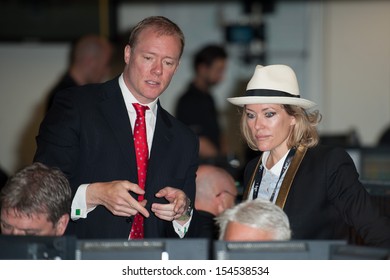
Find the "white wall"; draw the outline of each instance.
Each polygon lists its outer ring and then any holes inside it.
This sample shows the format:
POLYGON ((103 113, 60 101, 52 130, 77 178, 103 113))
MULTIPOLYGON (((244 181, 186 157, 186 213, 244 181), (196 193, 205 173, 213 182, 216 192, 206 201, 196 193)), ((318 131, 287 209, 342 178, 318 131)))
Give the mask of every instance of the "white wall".
POLYGON ((35 150, 35 136, 43 116, 46 96, 51 87, 58 78, 66 66, 66 59, 69 47, 67 44, 37 44, 29 43, 27 44, 0 44, 0 109, 0 166, 10 174, 27 163, 31 162, 33 154, 35 150))
MULTIPOLYGON (((269 63, 287 63, 296 68, 298 78, 300 82, 302 96, 317 102, 323 115, 323 121, 320 127, 320 131, 331 132, 343 131, 356 126, 364 144, 370 145, 374 144, 380 132, 390 120, 390 1, 319 1, 308 3, 301 1, 278 1, 274 14, 265 16, 268 25, 269 39, 269 63)), ((31 161, 35 148, 34 138, 43 115, 44 102, 48 91, 66 67, 66 59, 69 49, 68 44, 40 44, 0 44, 0 132, 0 166, 10 173, 31 161)), ((119 27, 123 30, 146 16, 160 14, 170 18, 181 26, 186 36, 186 46, 181 65, 168 90, 162 97, 162 102, 167 109, 172 112, 178 95, 186 85, 191 76, 191 60, 193 52, 204 43, 223 41, 223 35, 220 23, 242 17, 240 3, 221 4, 217 0, 209 3, 195 4, 149 4, 139 5, 129 4, 119 7, 119 27)), ((241 93, 236 91, 238 86, 243 86, 253 73, 255 63, 245 64, 239 59, 237 50, 229 45, 230 59, 226 82, 214 89, 218 106, 222 113, 230 108, 225 97, 241 93)), ((229 126, 234 125, 225 121, 224 125, 229 126)))
POLYGON ((360 135, 364 145, 373 145, 377 142, 379 135, 384 127, 390 124, 390 1, 330 1, 325 10, 324 71, 325 86, 324 91, 325 100, 324 123, 324 130, 336 132, 344 131, 355 127, 360 135))

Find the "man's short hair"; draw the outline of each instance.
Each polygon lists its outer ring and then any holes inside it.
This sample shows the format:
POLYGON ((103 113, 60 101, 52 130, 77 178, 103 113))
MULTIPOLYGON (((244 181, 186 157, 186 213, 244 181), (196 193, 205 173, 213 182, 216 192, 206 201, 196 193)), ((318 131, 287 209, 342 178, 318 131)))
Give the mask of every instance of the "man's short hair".
POLYGON ((47 214, 48 220, 55 224, 65 214, 69 214, 71 207, 71 189, 68 181, 64 174, 58 168, 51 168, 41 163, 36 162, 22 169, 14 175, 10 177, 6 184, 2 189, 0 195, 0 201, 1 209, 7 211, 16 211, 30 217, 35 214, 47 214))
POLYGON ((210 66, 215 60, 220 59, 227 59, 227 53, 225 49, 222 46, 214 44, 210 44, 205 46, 196 53, 194 57, 193 64, 194 70, 196 71, 199 65, 204 64, 208 66, 210 66))

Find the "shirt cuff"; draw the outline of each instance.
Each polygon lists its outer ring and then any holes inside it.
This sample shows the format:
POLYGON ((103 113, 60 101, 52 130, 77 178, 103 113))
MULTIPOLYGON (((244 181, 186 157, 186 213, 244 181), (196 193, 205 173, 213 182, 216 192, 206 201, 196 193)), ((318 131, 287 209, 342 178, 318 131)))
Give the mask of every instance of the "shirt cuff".
POLYGON ((172 223, 175 231, 178 235, 180 238, 184 238, 184 237, 187 232, 191 222, 192 218, 193 210, 189 219, 184 225, 179 224, 177 221, 173 220, 172 223))
POLYGON ((89 184, 81 184, 77 190, 72 202, 71 209, 71 219, 75 221, 79 219, 80 218, 86 218, 88 213, 92 211, 96 208, 96 206, 88 209, 87 207, 86 200, 86 191, 89 184))

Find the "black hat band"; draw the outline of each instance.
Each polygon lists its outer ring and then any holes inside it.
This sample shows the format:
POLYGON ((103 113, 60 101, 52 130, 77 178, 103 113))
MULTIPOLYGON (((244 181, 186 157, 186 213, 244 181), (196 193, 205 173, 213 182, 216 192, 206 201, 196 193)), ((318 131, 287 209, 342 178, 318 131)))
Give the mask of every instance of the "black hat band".
POLYGON ((294 95, 283 91, 264 89, 254 89, 250 90, 247 90, 246 92, 246 96, 260 96, 258 97, 264 96, 283 97, 287 97, 300 98, 300 95, 294 95))

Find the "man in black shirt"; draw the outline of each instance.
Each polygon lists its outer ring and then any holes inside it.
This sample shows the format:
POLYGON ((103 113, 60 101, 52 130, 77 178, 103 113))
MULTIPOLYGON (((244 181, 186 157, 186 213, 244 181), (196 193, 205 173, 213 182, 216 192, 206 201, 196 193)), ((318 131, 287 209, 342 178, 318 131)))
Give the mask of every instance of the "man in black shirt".
POLYGON ((201 158, 212 158, 223 154, 225 149, 221 135, 221 131, 218 119, 218 113, 210 89, 222 81, 223 79, 226 66, 227 54, 223 47, 216 45, 207 45, 197 52, 194 58, 193 67, 194 65, 195 76, 185 92, 179 98, 176 109, 176 117, 187 125, 199 136, 200 146, 199 154, 201 158))

